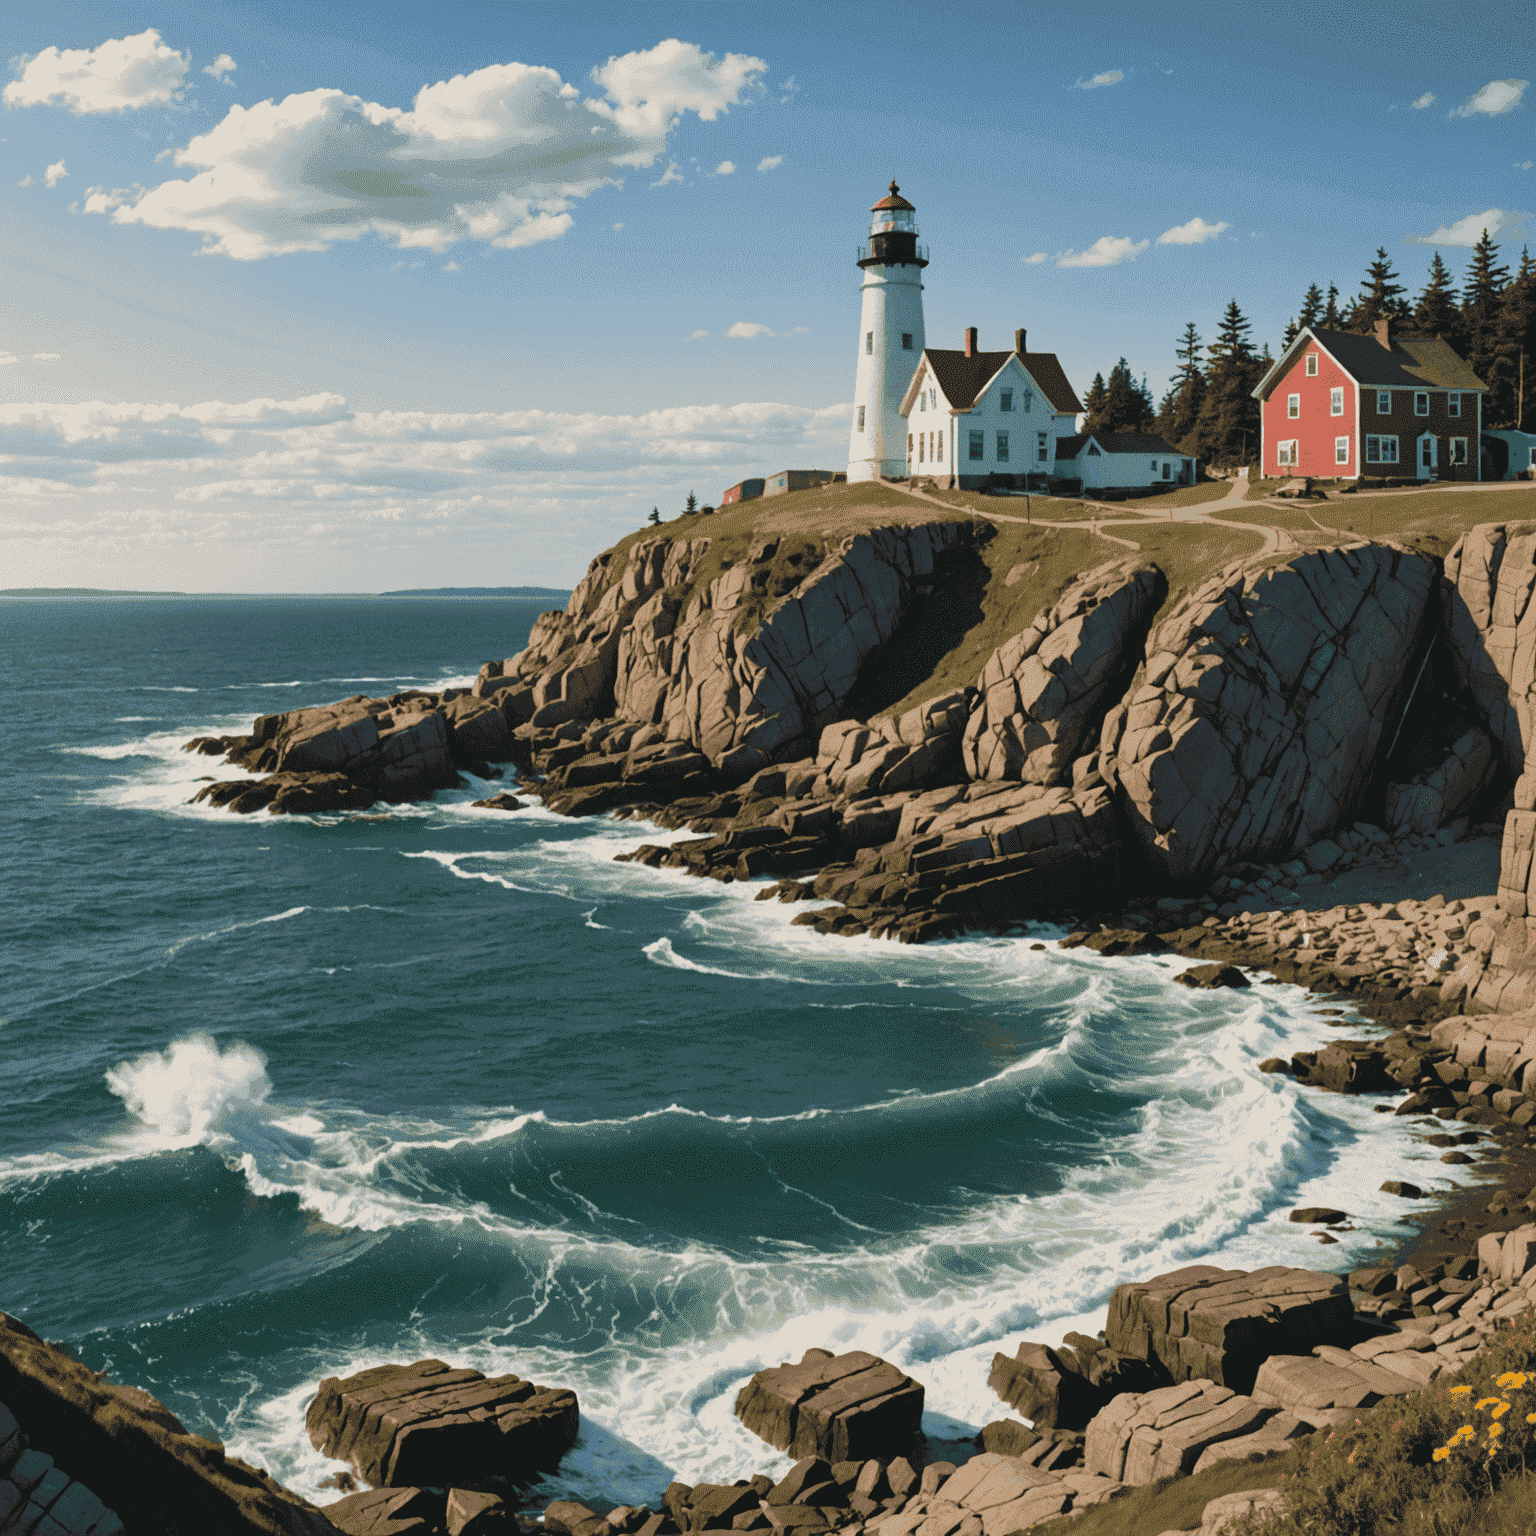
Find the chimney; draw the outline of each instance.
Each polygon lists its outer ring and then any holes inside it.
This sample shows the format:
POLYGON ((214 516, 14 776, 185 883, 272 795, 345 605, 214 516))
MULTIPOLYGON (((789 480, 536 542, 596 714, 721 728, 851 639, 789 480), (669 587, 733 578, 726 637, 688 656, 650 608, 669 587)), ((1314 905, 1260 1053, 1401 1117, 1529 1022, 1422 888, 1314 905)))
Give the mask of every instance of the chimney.
POLYGON ((1026 330, 1022 328, 1016 330, 1015 335, 1015 344, 1014 349, 1015 353, 1021 356, 1025 354, 1026 350, 1026 330))
POLYGON ((978 349, 977 340, 978 332, 975 326, 964 329, 964 355, 969 358, 975 356, 978 349))
POLYGON ((1379 344, 1388 351, 1392 351, 1392 344, 1390 339, 1389 322, 1386 318, 1376 321, 1375 328, 1375 337, 1379 344))

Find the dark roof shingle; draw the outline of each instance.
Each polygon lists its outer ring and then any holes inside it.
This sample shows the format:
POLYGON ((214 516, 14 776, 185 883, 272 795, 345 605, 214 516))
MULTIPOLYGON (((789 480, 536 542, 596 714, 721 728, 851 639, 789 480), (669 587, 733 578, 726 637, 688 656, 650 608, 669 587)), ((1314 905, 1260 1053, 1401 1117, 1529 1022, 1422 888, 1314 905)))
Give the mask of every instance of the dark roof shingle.
POLYGON ((1313 336, 1359 384, 1371 387, 1432 387, 1466 391, 1485 390, 1486 386, 1447 342, 1437 338, 1392 336, 1392 350, 1384 349, 1374 336, 1313 329, 1313 336))
MULTIPOLYGON (((1010 351, 978 352, 968 357, 963 351, 928 348, 926 354, 938 383, 951 405, 960 409, 970 409, 986 385, 1014 354, 1010 351)), ((1020 361, 1056 413, 1078 413, 1083 409, 1055 353, 1022 353, 1020 361)))
POLYGON ((1179 451, 1157 434, 1092 432, 1057 438, 1056 454, 1058 458, 1072 458, 1078 455, 1091 437, 1106 453, 1149 454, 1161 454, 1182 457, 1179 451))

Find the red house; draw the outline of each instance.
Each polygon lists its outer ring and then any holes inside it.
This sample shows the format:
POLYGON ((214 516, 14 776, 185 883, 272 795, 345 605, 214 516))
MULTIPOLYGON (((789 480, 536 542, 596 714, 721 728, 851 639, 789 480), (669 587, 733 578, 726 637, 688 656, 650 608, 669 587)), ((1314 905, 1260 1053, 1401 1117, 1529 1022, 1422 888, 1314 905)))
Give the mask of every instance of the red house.
POLYGON ((1304 327, 1253 392, 1261 407, 1262 474, 1267 477, 1293 475, 1345 479, 1365 477, 1478 480, 1482 400, 1487 387, 1448 344, 1441 339, 1392 336, 1384 320, 1371 337, 1304 327))

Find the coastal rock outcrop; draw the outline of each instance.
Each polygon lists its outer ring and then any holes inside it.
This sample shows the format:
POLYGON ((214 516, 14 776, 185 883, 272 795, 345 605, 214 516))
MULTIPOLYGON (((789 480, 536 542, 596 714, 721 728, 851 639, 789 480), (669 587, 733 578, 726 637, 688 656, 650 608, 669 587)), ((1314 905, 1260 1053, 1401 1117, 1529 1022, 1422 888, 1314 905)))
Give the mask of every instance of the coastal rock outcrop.
POLYGON ((827 726, 820 734, 815 759, 816 770, 825 776, 828 793, 855 801, 876 794, 923 788, 956 759, 969 715, 971 691, 957 688, 896 716, 864 722, 846 721, 827 726))
POLYGON ((1038 1430, 1061 1429, 1083 1430, 1098 1411, 1121 1393, 1152 1390, 1165 1380, 1158 1368, 1110 1348, 1101 1340, 1070 1332, 1060 1350, 1023 1340, 1012 1356, 996 1353, 987 1385, 1038 1430))
POLYGON ((977 680, 979 699, 964 728, 963 755, 966 777, 1054 785, 1069 779, 1072 763, 1139 661, 1141 645, 1152 616, 1167 596, 1167 581, 1159 570, 1123 560, 1090 572, 1070 585, 1058 602, 1043 610, 1028 628, 996 649, 977 680))
POLYGON ((1388 784, 1385 797, 1386 824, 1393 834, 1433 832, 1462 811, 1488 782, 1497 763, 1493 744, 1482 731, 1472 730, 1459 737, 1440 766, 1406 784, 1388 784))
POLYGON ((1111 1299, 1105 1337, 1110 1347, 1127 1356, 1160 1365, 1176 1384, 1204 1379, 1242 1393, 1252 1389, 1258 1369, 1271 1354, 1298 1344, 1331 1343, 1348 1324, 1353 1313, 1347 1282, 1340 1276, 1279 1265, 1250 1272, 1195 1265, 1144 1281, 1116 1287, 1111 1299))
POLYGON ((246 1462, 227 1454, 221 1443, 189 1431, 165 1406, 139 1388, 116 1384, 45 1341, 13 1317, 0 1312, 0 1404, 0 1458, 9 1474, 0 1479, 0 1502, 8 1485, 26 1498, 0 1514, 0 1525, 9 1530, 33 1529, 14 1517, 31 1503, 48 1508, 41 1530, 64 1530, 75 1536, 114 1536, 123 1529, 165 1536, 205 1536, 212 1531, 238 1536, 334 1536, 335 1529, 322 1512, 246 1462), (31 1440, 31 1448, 21 1450, 21 1432, 31 1440))
POLYGON ((1147 1392, 1122 1394, 1095 1416, 1087 1429, 1083 1470, 1133 1487, 1192 1472, 1204 1452, 1217 1443, 1256 1433, 1275 1414, 1273 1409, 1210 1380, 1199 1378, 1147 1392))
POLYGON ((785 1364, 757 1372, 738 1394, 734 1412, 747 1428, 780 1449, 800 1457, 821 1456, 832 1462, 863 1460, 880 1453, 889 1454, 912 1445, 919 1438, 925 1388, 891 1364, 860 1350, 836 1356, 825 1350, 811 1348, 797 1365, 785 1364))
POLYGON ((1209 580, 1152 627, 1143 684, 1108 713, 1101 739, 1101 770, 1119 794, 1126 815, 1156 874, 1176 886, 1208 878, 1220 867, 1245 859, 1264 859, 1310 845, 1352 820, 1374 769, 1384 721, 1404 678, 1435 583, 1436 567, 1425 557, 1397 546, 1362 544, 1307 552, 1276 566, 1245 562, 1209 580))
POLYGON ((382 1365, 345 1378, 323 1379, 305 1417, 310 1441, 322 1453, 348 1462, 362 1479, 376 1487, 443 1486, 495 1478, 529 1482, 542 1469, 553 1468, 574 1440, 578 1429, 578 1399, 569 1389, 540 1387, 512 1375, 492 1377, 429 1359, 406 1365, 382 1365))

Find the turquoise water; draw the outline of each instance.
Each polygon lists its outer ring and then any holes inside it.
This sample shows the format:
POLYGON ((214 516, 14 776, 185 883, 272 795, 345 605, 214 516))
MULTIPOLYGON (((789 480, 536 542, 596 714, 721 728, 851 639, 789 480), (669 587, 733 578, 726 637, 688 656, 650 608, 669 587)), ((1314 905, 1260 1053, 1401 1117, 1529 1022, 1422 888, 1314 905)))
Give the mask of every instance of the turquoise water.
POLYGON ((1318 1040, 1315 1003, 1289 986, 1210 994, 1169 985, 1181 961, 1057 952, 1051 928, 918 948, 814 936, 752 890, 614 862, 613 854, 669 835, 640 824, 473 810, 480 781, 424 804, 320 819, 240 817, 187 804, 200 776, 234 771, 179 749, 189 736, 245 729, 254 713, 469 679, 482 661, 519 650, 540 604, 515 599, 0 600, 0 681, 6 701, 0 832, 0 1305, 312 1495, 331 1469, 302 1436, 302 1412, 319 1376, 427 1353, 577 1388, 583 1433, 550 1490, 653 1502, 669 1480, 740 1477, 783 1460, 735 1424, 729 1406, 748 1373, 814 1346, 874 1348, 927 1384, 930 1434, 968 1435, 1002 1411, 984 1385, 993 1350, 1099 1321, 1113 1284, 1199 1258, 1346 1267, 1403 1231, 1379 1181, 1396 1173, 1434 1187, 1450 1174, 1368 1104, 1303 1093, 1252 1065, 1318 1040), (1284 1215, 1301 1202, 1344 1205, 1358 1228, 1326 1251, 1284 1215))

